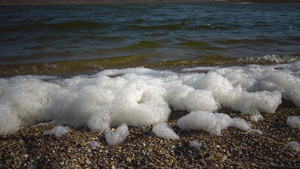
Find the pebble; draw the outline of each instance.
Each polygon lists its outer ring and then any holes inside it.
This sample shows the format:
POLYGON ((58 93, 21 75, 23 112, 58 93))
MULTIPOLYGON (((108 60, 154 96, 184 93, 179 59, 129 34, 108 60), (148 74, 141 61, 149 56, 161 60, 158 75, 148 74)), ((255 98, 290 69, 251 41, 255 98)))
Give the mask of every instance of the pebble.
POLYGON ((126 160, 127 162, 131 162, 131 158, 129 157, 127 157, 126 160))
MULTIPOLYGON (((68 127, 70 133, 61 137, 52 137, 48 135, 42 135, 45 130, 52 129, 56 125, 50 124, 37 125, 32 127, 25 127, 16 133, 8 135, 0 135, 0 158, 2 162, 0 168, 30 168, 31 165, 34 168, 65 168, 69 166, 80 168, 169 168, 278 168, 282 167, 287 168, 300 168, 300 153, 293 149, 288 143, 294 140, 299 140, 300 131, 296 128, 288 127, 284 127, 287 116, 296 115, 300 108, 288 106, 281 106, 275 114, 262 114, 265 120, 252 124, 256 130, 264 131, 262 135, 249 132, 245 132, 231 128, 222 131, 222 136, 214 136, 202 131, 182 131, 174 125, 173 129, 182 138, 178 140, 163 139, 156 137, 152 132, 152 125, 140 127, 129 127, 130 134, 123 143, 115 146, 108 146, 105 140, 104 134, 100 132, 92 132, 85 128, 68 127), (198 146, 200 144, 201 152, 196 148, 189 147, 192 141, 196 141, 198 146), (91 147, 86 145, 96 139, 100 146, 91 147)), ((232 117, 240 117, 245 119, 250 118, 245 115, 237 113, 227 109, 220 109, 219 113, 226 113, 232 117)), ((168 123, 170 125, 175 124, 180 117, 175 114, 168 123)), ((186 112, 178 112, 183 115, 186 112)))

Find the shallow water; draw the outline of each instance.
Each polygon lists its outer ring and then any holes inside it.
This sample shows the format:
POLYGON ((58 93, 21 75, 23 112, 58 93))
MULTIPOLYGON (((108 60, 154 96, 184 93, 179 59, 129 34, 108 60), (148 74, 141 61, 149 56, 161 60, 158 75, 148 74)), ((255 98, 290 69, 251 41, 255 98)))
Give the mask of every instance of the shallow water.
POLYGON ((200 3, 196 4, 130 4, 96 5, 60 5, 38 6, 0 6, 0 60, 0 73, 4 76, 10 76, 20 74, 52 74, 56 75, 73 72, 80 73, 89 73, 109 68, 120 68, 144 66, 158 68, 178 67, 183 66, 190 67, 200 65, 215 64, 216 61, 221 65, 233 60, 233 64, 237 64, 236 58, 254 58, 274 55, 279 58, 286 57, 285 62, 298 60, 300 53, 300 19, 299 4, 250 4, 228 3, 200 3))
MULTIPOLYGON (((300 50, 299 46, 300 24, 299 4, 248 4, 226 3, 201 3, 197 4, 125 4, 103 5, 63 5, 41 6, 0 6, 0 13, 0 78, 0 134, 13 133, 25 126, 29 126, 42 122, 51 122, 58 125, 85 126, 92 130, 104 131, 125 123, 130 126, 140 126, 168 121, 173 109, 192 113, 178 122, 182 129, 204 130, 212 134, 221 135, 221 130, 231 127, 262 133, 257 130, 252 130, 245 120, 232 118, 225 114, 215 113, 223 107, 249 115, 252 122, 264 119, 260 113, 274 113, 283 100, 291 100, 295 106, 300 106, 300 50)), ((163 130, 169 131, 168 126, 163 126, 163 130)))

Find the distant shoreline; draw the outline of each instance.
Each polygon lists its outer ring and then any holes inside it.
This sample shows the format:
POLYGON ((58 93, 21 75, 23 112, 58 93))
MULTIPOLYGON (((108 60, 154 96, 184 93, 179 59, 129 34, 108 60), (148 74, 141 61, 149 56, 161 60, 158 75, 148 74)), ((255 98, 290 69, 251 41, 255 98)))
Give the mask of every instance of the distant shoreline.
POLYGON ((221 1, 215 0, 217 1, 201 0, 0 0, 0 5, 50 5, 77 4, 114 4, 135 3, 195 3, 216 2, 220 2, 224 3, 229 2, 241 2, 260 3, 300 3, 300 0, 229 0, 225 1, 219 0, 221 1))
POLYGON ((243 2, 258 3, 300 3, 300 0, 228 0, 225 2, 243 2))
POLYGON ((54 5, 81 4, 119 4, 142 3, 196 3, 215 2, 228 2, 230 1, 225 1, 219 0, 221 1, 197 0, 0 0, 0 6, 3 5, 54 5))

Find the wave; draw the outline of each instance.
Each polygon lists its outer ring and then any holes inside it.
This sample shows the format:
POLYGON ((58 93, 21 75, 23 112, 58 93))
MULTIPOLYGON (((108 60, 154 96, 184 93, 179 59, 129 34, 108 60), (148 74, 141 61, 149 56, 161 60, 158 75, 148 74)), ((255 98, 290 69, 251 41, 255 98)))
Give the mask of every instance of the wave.
POLYGON ((74 20, 76 21, 72 21, 61 23, 39 23, 41 22, 33 23, 23 23, 16 25, 4 26, 0 27, 0 31, 5 32, 11 32, 20 30, 21 31, 33 31, 43 29, 50 30, 48 29, 60 30, 64 30, 62 31, 68 30, 72 30, 81 29, 88 30, 104 28, 110 25, 109 24, 109 23, 94 22, 92 21, 74 20))
POLYGON ((70 61, 63 61, 47 63, 38 63, 18 64, 4 65, 0 66, 0 77, 10 77, 18 75, 49 75, 66 77, 74 76, 80 74, 92 74, 102 70, 109 69, 118 69, 139 67, 143 67, 155 69, 167 69, 178 70, 182 68, 188 68, 202 66, 235 66, 239 65, 242 66, 251 64, 266 65, 282 64, 287 63, 291 63, 300 60, 300 55, 286 55, 282 56, 278 55, 268 55, 256 57, 234 58, 225 58, 219 55, 209 55, 201 57, 201 59, 191 59, 173 60, 161 61, 157 62, 155 59, 151 60, 150 57, 156 57, 155 53, 148 53, 133 55, 123 56, 108 58, 93 59, 70 61))
POLYGON ((126 25, 126 28, 132 30, 132 29, 137 30, 152 30, 156 29, 161 30, 177 30, 184 26, 185 24, 186 23, 178 22, 180 23, 171 24, 155 25, 138 25, 134 24, 130 25, 126 25))
POLYGON ((244 38, 242 39, 229 39, 217 41, 218 43, 226 45, 235 44, 254 44, 259 45, 257 44, 272 43, 278 43, 281 41, 271 39, 267 39, 263 38, 259 39, 252 39, 244 38))
POLYGON ((178 45, 191 48, 199 50, 215 50, 213 51, 220 50, 225 50, 225 48, 219 47, 214 46, 207 43, 203 41, 191 41, 189 42, 183 42, 178 44, 178 45))
POLYGON ((159 42, 153 41, 141 41, 134 43, 134 45, 127 46, 130 48, 142 47, 143 48, 157 48, 161 46, 159 42))
POLYGON ((6 65, 0 66, 0 77, 9 77, 19 75, 26 75, 30 74, 35 75, 44 75, 67 76, 71 76, 73 75, 94 73, 101 70, 105 69, 116 68, 122 68, 133 67, 137 65, 137 62, 141 62, 147 54, 142 55, 136 55, 116 57, 111 58, 95 59, 84 60, 68 61, 63 61, 48 63, 36 63, 20 64, 16 64, 6 65))

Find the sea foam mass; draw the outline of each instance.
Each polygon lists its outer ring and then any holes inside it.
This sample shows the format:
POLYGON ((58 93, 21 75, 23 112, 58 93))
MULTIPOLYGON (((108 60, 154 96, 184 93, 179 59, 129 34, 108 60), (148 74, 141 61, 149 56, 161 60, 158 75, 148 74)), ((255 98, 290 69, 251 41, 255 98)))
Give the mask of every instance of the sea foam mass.
MULTIPOLYGON (((281 103, 283 99, 291 100, 296 106, 300 106, 300 61, 292 63, 269 66, 250 65, 242 67, 211 67, 203 73, 199 70, 203 68, 185 69, 178 73, 166 70, 154 70, 146 68, 132 68, 117 70, 105 70, 93 75, 82 75, 65 79, 48 76, 19 76, 0 79, 0 134, 14 133, 24 126, 29 126, 44 122, 50 122, 57 125, 86 126, 93 131, 109 131, 112 127, 125 126, 142 126, 152 124, 160 124, 154 129, 156 133, 162 133, 166 131, 158 131, 159 128, 172 130, 161 122, 166 122, 173 110, 181 110, 191 112, 186 116, 182 117, 177 124, 182 130, 203 130, 216 135, 221 135, 220 131, 228 127, 232 127, 251 132, 251 126, 243 119, 232 118, 225 114, 216 112, 221 108, 225 107, 250 116, 253 121, 263 120, 261 113, 273 113, 281 103)), ((165 137, 159 134, 160 137, 165 137)))

